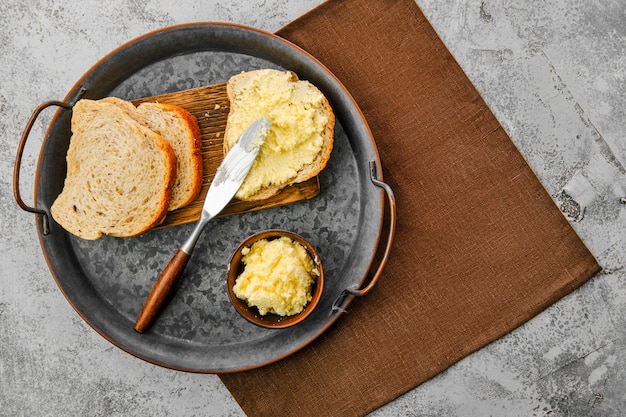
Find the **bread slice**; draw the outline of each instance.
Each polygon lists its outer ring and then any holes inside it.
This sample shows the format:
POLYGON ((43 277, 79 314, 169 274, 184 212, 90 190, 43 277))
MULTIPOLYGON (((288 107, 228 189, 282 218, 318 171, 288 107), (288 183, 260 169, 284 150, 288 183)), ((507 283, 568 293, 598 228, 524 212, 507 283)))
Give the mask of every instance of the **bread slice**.
POLYGON ((178 106, 161 103, 143 103, 136 107, 130 102, 114 97, 108 97, 101 100, 115 104, 125 110, 129 116, 164 137, 171 144, 177 158, 177 174, 168 211, 172 211, 185 206, 195 200, 201 191, 203 170, 202 153, 202 139, 196 118, 186 110, 178 106))
POLYGON ((227 83, 227 93, 230 103, 230 107, 224 139, 224 153, 228 152, 246 128, 257 119, 264 116, 270 119, 271 127, 267 137, 249 174, 236 195, 239 200, 254 201, 266 199, 276 194, 286 186, 304 181, 313 177, 325 168, 333 149, 335 116, 329 102, 315 86, 307 81, 299 80, 295 72, 264 69, 240 73, 231 77, 227 83))
POLYGON ((160 223, 166 215, 176 175, 176 159, 173 149, 164 138, 126 115, 125 111, 115 104, 99 101, 81 100, 73 106, 72 135, 67 155, 67 174, 63 189, 51 207, 52 216, 64 229, 81 238, 92 240, 98 239, 104 234, 120 237, 136 236, 149 230, 160 223))

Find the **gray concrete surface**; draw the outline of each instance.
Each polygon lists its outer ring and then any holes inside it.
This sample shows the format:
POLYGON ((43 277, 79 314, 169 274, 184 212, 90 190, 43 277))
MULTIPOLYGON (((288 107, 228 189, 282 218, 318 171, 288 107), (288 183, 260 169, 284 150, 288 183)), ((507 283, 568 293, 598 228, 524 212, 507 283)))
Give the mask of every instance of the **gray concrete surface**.
MULTIPOLYGON (((620 0, 530 0, 522 3, 491 0, 417 0, 419 4, 562 210, 605 269, 593 280, 522 327, 476 353, 431 380, 375 412, 371 416, 617 416, 626 414, 626 203, 626 139, 626 3, 620 0)), ((167 370, 140 361, 114 347, 83 323, 56 287, 41 254, 32 216, 19 210, 13 200, 11 186, 14 155, 21 132, 34 107, 45 100, 62 98, 78 78, 101 57, 121 44, 141 34, 167 25, 195 21, 231 21, 273 31, 322 2, 318 0, 192 1, 187 0, 131 2, 119 0, 77 2, 0 0, 0 240, 0 416, 240 416, 244 414, 215 375, 196 375, 167 370)), ((36 125, 26 150, 21 186, 24 194, 31 197, 37 154, 47 122, 36 125)))

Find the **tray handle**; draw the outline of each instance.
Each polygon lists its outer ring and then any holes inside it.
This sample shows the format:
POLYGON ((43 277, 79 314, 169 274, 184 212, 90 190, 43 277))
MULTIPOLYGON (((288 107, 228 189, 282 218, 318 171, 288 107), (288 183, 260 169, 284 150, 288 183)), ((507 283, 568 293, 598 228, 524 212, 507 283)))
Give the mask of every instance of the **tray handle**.
POLYGON ((346 308, 347 302, 355 297, 360 297, 369 293, 373 288, 379 279, 388 260, 395 234, 396 226, 396 201, 393 191, 389 185, 379 180, 378 170, 375 161, 369 161, 370 171, 370 179, 374 185, 383 189, 387 197, 389 206, 389 229, 386 246, 381 260, 376 270, 367 284, 364 288, 348 288, 344 289, 334 302, 332 308, 332 312, 338 311, 347 312, 346 308))
POLYGON ((19 207, 28 212, 33 213, 42 217, 42 226, 44 235, 48 235, 50 231, 49 223, 50 223, 48 214, 45 210, 29 206, 22 200, 19 189, 19 179, 21 162, 26 141, 35 122, 41 112, 45 109, 51 106, 58 106, 67 109, 71 109, 73 105, 60 101, 53 101, 44 102, 35 108, 28 122, 20 140, 17 151, 15 161, 13 177, 13 188, 14 198, 19 207))

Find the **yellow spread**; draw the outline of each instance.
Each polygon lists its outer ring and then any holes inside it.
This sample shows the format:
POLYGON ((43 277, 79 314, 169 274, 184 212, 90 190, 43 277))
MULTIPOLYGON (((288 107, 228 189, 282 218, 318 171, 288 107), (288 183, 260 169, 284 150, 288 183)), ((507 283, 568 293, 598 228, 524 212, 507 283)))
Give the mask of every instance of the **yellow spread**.
POLYGON ((323 142, 322 134, 329 117, 320 109, 325 98, 320 91, 307 81, 290 81, 290 72, 266 69, 255 71, 255 77, 244 77, 238 84, 228 121, 228 135, 226 139, 230 148, 249 125, 261 117, 267 117, 271 122, 271 128, 251 170, 236 196, 241 199, 253 195, 260 190, 271 185, 283 185, 296 176, 300 169, 313 161, 322 148, 323 142))
POLYGON ((293 315, 302 311, 311 298, 311 288, 317 276, 318 272, 310 255, 302 245, 286 236, 271 240, 263 239, 256 242, 250 247, 242 250, 242 261, 245 265, 244 270, 237 278, 233 290, 237 297, 247 302, 248 305, 257 307, 261 315, 272 313, 283 316, 293 315))

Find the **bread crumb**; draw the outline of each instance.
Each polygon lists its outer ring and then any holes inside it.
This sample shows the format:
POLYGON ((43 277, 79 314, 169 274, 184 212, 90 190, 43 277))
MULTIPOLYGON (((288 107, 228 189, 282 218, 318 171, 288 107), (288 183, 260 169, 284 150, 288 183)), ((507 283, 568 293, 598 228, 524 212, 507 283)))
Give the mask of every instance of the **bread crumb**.
POLYGON ((219 110, 221 107, 217 102, 214 107, 214 110, 219 110))

